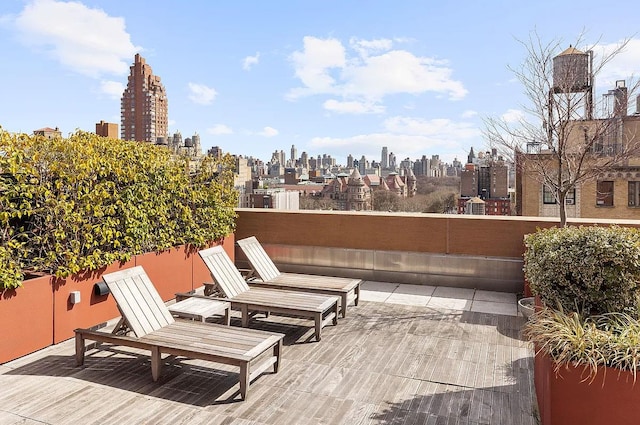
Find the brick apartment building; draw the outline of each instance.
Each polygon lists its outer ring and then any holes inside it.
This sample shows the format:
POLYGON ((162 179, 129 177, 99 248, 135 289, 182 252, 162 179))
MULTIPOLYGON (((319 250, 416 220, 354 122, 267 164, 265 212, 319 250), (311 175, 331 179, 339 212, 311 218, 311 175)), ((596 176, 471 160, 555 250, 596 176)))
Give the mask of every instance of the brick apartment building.
POLYGON ((165 89, 159 76, 154 75, 151 68, 140 55, 136 53, 134 63, 130 68, 127 87, 124 92, 121 101, 121 139, 126 140, 145 141, 154 143, 158 142, 158 138, 165 138, 168 133, 168 103, 165 89))
POLYGON ((458 201, 458 214, 468 214, 467 208, 471 205, 476 205, 468 202, 475 198, 482 200, 484 205, 483 214, 488 215, 511 215, 511 202, 509 194, 509 168, 501 157, 498 157, 496 151, 481 153, 477 159, 471 150, 468 160, 461 173, 460 191, 461 195, 458 201))

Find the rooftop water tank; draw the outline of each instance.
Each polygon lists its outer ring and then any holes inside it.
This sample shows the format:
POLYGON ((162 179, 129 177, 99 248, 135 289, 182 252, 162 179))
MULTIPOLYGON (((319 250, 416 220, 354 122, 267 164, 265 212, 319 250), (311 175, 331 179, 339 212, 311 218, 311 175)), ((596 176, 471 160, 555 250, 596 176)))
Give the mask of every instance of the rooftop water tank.
POLYGON ((571 46, 553 59, 553 88, 555 93, 570 93, 583 91, 591 86, 590 69, 590 55, 571 46))

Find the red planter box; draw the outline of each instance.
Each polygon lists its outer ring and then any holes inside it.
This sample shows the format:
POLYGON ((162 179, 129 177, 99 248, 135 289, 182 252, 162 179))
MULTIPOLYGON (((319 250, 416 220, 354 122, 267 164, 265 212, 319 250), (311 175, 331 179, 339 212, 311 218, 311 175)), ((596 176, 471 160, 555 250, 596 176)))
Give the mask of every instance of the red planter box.
POLYGON ((12 290, 6 290, 0 294, 0 363, 6 362, 53 344, 53 296, 51 288, 52 276, 46 276, 25 280, 22 287, 12 290))
POLYGON ((535 356, 535 368, 534 372, 536 392, 542 425, 578 424, 583 425, 635 425, 640 423, 640 372, 637 377, 637 381, 634 385, 634 377, 632 373, 610 368, 600 368, 594 380, 583 382, 588 375, 584 367, 575 367, 561 368, 556 376, 554 365, 547 355, 540 353, 535 356))
MULTIPOLYGON (((170 249, 161 253, 150 253, 136 256, 126 263, 116 263, 95 271, 82 273, 68 278, 57 278, 46 276, 24 281, 23 286, 14 290, 7 290, 0 294, 0 363, 4 363, 46 347, 73 337, 74 329, 92 327, 118 317, 119 312, 113 298, 108 295, 99 296, 94 293, 94 284, 101 281, 101 275, 138 265, 142 265, 164 301, 175 298, 175 292, 186 292, 212 280, 208 270, 198 255, 196 249, 183 246, 170 249), (71 300, 71 294, 76 291, 80 294, 80 302, 73 304, 71 300)), ((230 234, 222 243, 229 255, 234 258, 234 237, 230 234)))
POLYGON ((53 278, 52 283, 54 298, 53 304, 54 314, 53 344, 58 343, 74 336, 74 329, 92 327, 119 316, 119 312, 113 298, 107 295, 101 296, 96 296, 93 289, 95 283, 100 282, 103 274, 109 273, 134 266, 133 260, 123 263, 118 262, 94 271, 81 273, 65 278, 53 278), (80 291, 80 303, 72 304, 70 298, 73 291, 80 291))

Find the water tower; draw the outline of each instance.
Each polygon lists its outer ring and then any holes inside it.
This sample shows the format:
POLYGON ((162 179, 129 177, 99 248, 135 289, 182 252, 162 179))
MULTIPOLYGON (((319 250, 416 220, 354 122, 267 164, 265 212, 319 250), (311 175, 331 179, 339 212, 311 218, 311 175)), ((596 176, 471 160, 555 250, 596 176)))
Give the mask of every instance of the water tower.
POLYGON ((552 97, 560 94, 567 95, 575 93, 583 93, 585 118, 589 120, 593 119, 593 99, 594 81, 592 73, 593 53, 591 50, 585 53, 571 46, 553 59, 553 87, 549 94, 550 118, 552 117, 552 97))

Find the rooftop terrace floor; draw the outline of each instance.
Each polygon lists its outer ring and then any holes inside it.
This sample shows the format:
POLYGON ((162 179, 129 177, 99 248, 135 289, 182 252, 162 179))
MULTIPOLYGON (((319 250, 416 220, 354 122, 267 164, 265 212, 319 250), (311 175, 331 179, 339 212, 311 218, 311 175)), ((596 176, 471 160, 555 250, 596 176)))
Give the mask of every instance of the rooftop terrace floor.
MULTIPOLYGON (((237 369, 220 364, 168 357, 159 382, 152 382, 148 352, 103 343, 99 349, 88 350, 84 366, 75 367, 73 339, 0 366, 0 424, 148 423, 153 424, 426 424, 536 424, 535 394, 533 384, 533 353, 530 345, 520 337, 524 318, 517 316, 516 295, 463 289, 366 282, 362 288, 362 300, 359 306, 349 306, 347 317, 324 329, 322 342, 307 342, 313 338, 311 321, 275 316, 253 321, 251 327, 286 333, 280 372, 261 375, 250 387, 248 400, 240 402, 237 369)), ((239 325, 239 318, 233 318, 232 325, 239 325)))

